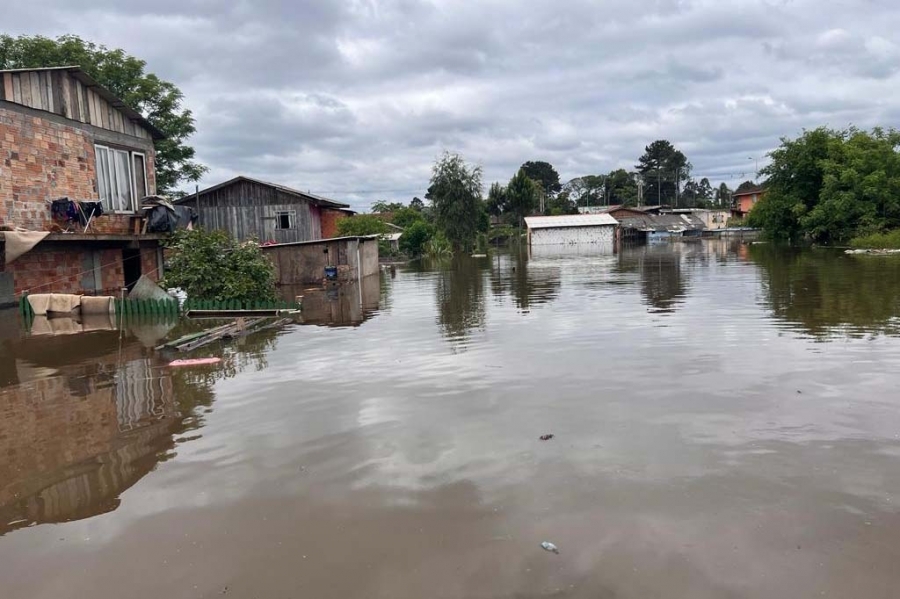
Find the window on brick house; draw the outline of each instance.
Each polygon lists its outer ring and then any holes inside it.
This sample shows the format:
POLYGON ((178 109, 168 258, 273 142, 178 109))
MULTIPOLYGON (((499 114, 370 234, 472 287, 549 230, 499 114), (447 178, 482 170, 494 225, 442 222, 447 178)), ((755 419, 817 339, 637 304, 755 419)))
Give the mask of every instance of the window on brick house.
POLYGON ((104 146, 95 145, 96 159, 97 183, 98 194, 103 203, 104 210, 115 212, 136 212, 138 200, 148 193, 146 170, 146 159, 144 154, 139 152, 132 152, 104 146))
POLYGON ((276 212, 276 229, 290 229, 294 228, 294 211, 285 211, 281 212, 276 212))

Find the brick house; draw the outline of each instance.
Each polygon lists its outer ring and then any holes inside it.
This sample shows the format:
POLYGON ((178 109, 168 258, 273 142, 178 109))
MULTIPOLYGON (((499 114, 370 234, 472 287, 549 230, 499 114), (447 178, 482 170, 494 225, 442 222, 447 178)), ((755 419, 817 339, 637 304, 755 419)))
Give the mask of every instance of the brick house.
POLYGON ((765 188, 757 186, 740 192, 733 193, 732 198, 731 216, 737 218, 744 218, 765 194, 765 188))
POLYGON ((6 261, 6 233, 0 246, 0 303, 12 293, 42 292, 98 294, 116 292, 144 274, 158 280, 161 268, 160 235, 140 235, 140 198, 156 193, 154 142, 164 135, 143 117, 77 67, 0 71, 0 225, 50 233, 40 243, 10 263, 6 261), (104 213, 92 221, 86 231, 80 223, 62 223, 51 214, 51 201, 62 198, 83 202, 100 202, 104 213))

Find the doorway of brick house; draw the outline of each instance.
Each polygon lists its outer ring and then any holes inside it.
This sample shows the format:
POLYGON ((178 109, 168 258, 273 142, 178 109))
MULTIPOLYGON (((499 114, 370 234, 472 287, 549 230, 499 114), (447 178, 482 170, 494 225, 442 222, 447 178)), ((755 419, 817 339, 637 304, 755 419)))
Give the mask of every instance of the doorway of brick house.
POLYGON ((124 282, 127 289, 130 292, 141 276, 141 255, 139 249, 122 249, 122 255, 124 282))

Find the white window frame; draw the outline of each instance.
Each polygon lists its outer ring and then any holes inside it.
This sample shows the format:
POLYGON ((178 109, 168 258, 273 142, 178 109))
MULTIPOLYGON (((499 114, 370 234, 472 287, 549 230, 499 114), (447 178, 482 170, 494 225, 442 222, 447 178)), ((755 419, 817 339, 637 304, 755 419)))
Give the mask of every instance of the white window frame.
POLYGON ((275 230, 291 230, 296 228, 296 211, 292 210, 287 211, 281 210, 283 211, 276 211, 275 219, 276 221, 275 230), (288 214, 289 225, 287 228, 281 227, 281 215, 288 214))
POLYGON ((129 214, 136 214, 139 208, 138 202, 149 193, 149 185, 147 169, 147 158, 145 152, 133 151, 101 144, 95 144, 95 166, 98 195, 103 202, 103 208, 106 213, 129 214), (104 197, 104 192, 109 191, 113 193, 118 193, 112 189, 112 180, 107 181, 110 190, 104 190, 101 179, 100 150, 106 151, 106 173, 111 178, 115 170, 115 163, 114 156, 118 153, 127 155, 128 168, 126 170, 127 175, 130 179, 128 186, 132 195, 131 206, 123 209, 113 205, 112 197, 104 197), (144 164, 144 194, 139 194, 136 188, 136 180, 134 168, 134 159, 135 155, 141 156, 144 164))

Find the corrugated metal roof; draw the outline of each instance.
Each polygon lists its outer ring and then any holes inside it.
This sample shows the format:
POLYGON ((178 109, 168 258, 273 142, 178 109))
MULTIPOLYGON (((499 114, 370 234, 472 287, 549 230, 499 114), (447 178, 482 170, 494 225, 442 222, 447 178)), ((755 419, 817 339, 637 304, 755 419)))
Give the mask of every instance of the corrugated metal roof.
POLYGON ((697 230, 704 229, 705 225, 700 218, 692 214, 682 214, 664 213, 658 215, 646 214, 639 216, 631 216, 620 218, 621 226, 648 232, 682 232, 688 230, 697 230))
POLYGON ((563 228, 593 226, 600 226, 617 225, 618 221, 608 214, 604 213, 600 214, 587 214, 552 216, 539 216, 525 217, 526 226, 531 229, 554 228, 563 228))

